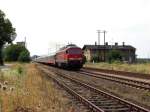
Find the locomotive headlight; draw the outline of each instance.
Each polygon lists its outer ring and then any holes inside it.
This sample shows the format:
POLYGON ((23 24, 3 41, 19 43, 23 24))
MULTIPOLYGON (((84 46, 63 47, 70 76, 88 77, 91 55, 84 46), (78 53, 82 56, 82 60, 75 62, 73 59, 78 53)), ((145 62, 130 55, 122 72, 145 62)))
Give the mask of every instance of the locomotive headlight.
POLYGON ((82 62, 82 58, 68 58, 68 60, 81 60, 82 62))

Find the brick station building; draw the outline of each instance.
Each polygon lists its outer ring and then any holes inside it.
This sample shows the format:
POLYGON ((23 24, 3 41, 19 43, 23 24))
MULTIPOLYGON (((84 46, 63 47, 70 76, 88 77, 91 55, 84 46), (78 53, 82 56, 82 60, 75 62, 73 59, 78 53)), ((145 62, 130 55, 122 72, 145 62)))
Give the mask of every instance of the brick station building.
POLYGON ((94 57, 98 56, 98 57, 101 63, 102 62, 108 61, 108 55, 110 51, 115 50, 119 51, 122 55, 122 60, 127 62, 132 63, 136 61, 136 56, 135 51, 136 53, 136 48, 132 47, 134 46, 129 45, 125 45, 124 41, 122 45, 118 45, 118 43, 115 43, 115 45, 108 45, 107 41, 105 45, 84 45, 82 49, 86 58, 87 61, 93 61, 94 57))

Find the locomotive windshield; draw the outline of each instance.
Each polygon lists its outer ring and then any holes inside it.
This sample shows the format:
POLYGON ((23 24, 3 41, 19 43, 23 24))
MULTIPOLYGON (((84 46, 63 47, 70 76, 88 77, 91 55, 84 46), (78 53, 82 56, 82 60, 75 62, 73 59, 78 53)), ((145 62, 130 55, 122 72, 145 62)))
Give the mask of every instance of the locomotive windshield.
POLYGON ((70 49, 66 51, 68 52, 66 53, 71 54, 82 54, 82 50, 78 49, 70 49))

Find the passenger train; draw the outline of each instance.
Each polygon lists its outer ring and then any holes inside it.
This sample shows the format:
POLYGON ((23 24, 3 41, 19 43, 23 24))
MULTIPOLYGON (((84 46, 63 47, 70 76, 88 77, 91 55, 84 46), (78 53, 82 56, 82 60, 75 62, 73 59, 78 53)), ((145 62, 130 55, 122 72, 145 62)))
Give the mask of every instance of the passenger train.
POLYGON ((59 49, 55 54, 55 55, 43 57, 38 58, 34 61, 41 63, 55 66, 62 68, 69 68, 78 69, 82 68, 83 64, 84 64, 83 59, 84 58, 83 54, 82 49, 74 44, 70 44, 68 45, 67 45, 59 49))

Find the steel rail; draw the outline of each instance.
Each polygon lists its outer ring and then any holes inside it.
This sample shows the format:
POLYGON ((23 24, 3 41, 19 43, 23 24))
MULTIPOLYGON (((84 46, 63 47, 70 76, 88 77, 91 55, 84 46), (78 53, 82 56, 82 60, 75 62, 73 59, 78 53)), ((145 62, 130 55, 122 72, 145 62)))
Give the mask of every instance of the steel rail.
MULTIPOLYGON (((76 92, 70 88, 60 80, 58 79, 57 79, 48 73, 47 73, 50 78, 54 80, 53 81, 57 83, 59 86, 63 87, 66 91, 72 95, 81 102, 85 105, 89 107, 87 108, 89 108, 94 112, 103 112, 105 111, 101 109, 89 101, 85 98, 80 95, 76 92)), ((44 69, 43 71, 45 72, 44 69)))
MULTIPOLYGON (((71 81, 79 84, 91 90, 92 91, 102 95, 103 96, 105 96, 107 98, 112 99, 116 101, 121 104, 125 105, 125 107, 129 107, 129 111, 132 112, 132 111, 139 112, 150 112, 149 110, 137 105, 122 99, 111 94, 107 93, 103 91, 93 87, 85 83, 81 82, 78 80, 74 78, 72 78, 68 76, 64 75, 66 74, 59 73, 55 71, 55 75, 56 74, 64 78, 71 80, 71 81)), ((83 104, 87 104, 89 108, 90 107, 92 106, 89 106, 89 102, 88 104, 86 103, 83 104)), ((75 93, 71 92, 71 93, 75 95, 75 93)), ((56 81, 59 82, 60 84, 60 81, 56 81)), ((71 91, 68 89, 67 89, 67 90, 71 91)), ((95 111, 98 112, 100 111, 95 111)), ((93 109, 93 106, 92 107, 93 109)))
POLYGON ((150 110, 144 108, 135 104, 120 98, 113 95, 105 92, 94 87, 85 83, 81 82, 76 79, 69 77, 68 77, 64 74, 63 76, 62 73, 60 74, 58 74, 70 80, 85 86, 86 87, 92 90, 93 91, 98 92, 96 93, 103 94, 105 96, 115 100, 118 100, 118 102, 122 103, 128 106, 130 106, 130 110, 134 109, 133 110, 135 109, 135 111, 142 112, 150 112, 150 110))
POLYGON ((140 81, 129 79, 119 77, 108 75, 103 75, 105 74, 91 72, 89 71, 82 70, 77 73, 79 73, 90 76, 103 79, 111 81, 122 84, 127 85, 131 87, 132 87, 136 88, 150 91, 150 83, 148 83, 140 81))
MULTIPOLYGON (((128 79, 127 78, 125 79, 125 78, 120 78, 120 79, 123 79, 127 81, 131 81, 136 83, 143 84, 150 86, 150 83, 144 82, 143 81, 138 81, 138 80, 131 80, 131 79, 128 79)), ((81 71, 86 71, 86 72, 89 72, 90 69, 91 71, 95 71, 94 69, 91 69, 91 68, 89 69, 87 68, 87 69, 81 69, 81 71), (87 70, 88 70, 88 71, 87 70)), ((100 73, 95 73, 95 74, 103 75, 103 74, 111 74, 111 73, 107 73, 107 72, 100 72, 100 73)), ((123 76, 118 74, 118 76, 123 76)), ((116 75, 116 74, 112 74, 112 75, 116 75)), ((112 77, 115 77, 115 76, 112 76, 112 77)), ((119 80, 119 77, 118 77, 119 80)), ((96 70, 97 71, 97 69, 96 70)), ((92 73, 93 73, 93 72, 92 73)), ((149 74, 150 75, 150 74, 149 74)), ((117 76, 116 76, 117 77, 117 76)), ((129 77, 129 76, 128 76, 129 77)), ((132 76, 131 76, 132 77, 132 76)), ((150 77, 149 77, 150 78, 150 77)))
POLYGON ((84 69, 96 71, 106 73, 118 75, 127 76, 139 78, 146 79, 150 79, 150 74, 138 73, 134 72, 120 71, 116 70, 104 69, 96 68, 88 67, 84 67, 81 69, 84 69))

